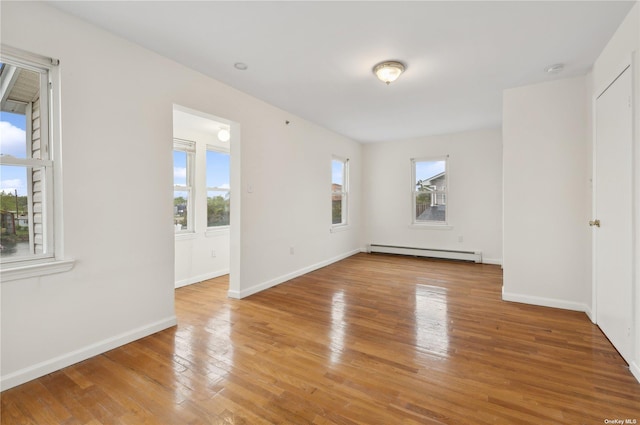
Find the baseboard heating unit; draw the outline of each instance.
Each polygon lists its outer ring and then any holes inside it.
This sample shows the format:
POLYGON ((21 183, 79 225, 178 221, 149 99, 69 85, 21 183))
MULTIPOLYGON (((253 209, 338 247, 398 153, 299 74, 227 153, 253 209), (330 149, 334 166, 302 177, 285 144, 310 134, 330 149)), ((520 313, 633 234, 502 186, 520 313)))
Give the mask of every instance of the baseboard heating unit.
POLYGON ((369 252, 374 253, 383 253, 405 255, 425 257, 447 259, 468 261, 472 261, 476 263, 482 263, 482 253, 478 251, 463 251, 453 250, 433 249, 397 246, 373 244, 369 244, 369 252))

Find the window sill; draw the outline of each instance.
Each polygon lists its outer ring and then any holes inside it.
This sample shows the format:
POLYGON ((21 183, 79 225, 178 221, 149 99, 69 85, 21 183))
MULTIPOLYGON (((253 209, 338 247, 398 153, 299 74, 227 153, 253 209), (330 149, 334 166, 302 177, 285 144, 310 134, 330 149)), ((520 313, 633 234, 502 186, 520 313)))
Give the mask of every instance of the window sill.
POLYGON ((186 240, 195 239, 197 236, 195 232, 190 232, 186 233, 176 233, 175 236, 175 240, 186 240))
POLYGON ((227 235, 230 233, 230 226, 221 226, 217 228, 208 228, 205 232, 205 237, 209 238, 211 237, 215 237, 227 235))
POLYGON ((409 228, 417 229, 422 230, 452 230, 454 227, 450 225, 446 224, 420 224, 414 223, 409 225, 409 228))
POLYGON ((350 230, 351 226, 347 224, 343 225, 339 225, 333 226, 330 228, 330 233, 334 233, 341 232, 345 231, 350 230))
POLYGON ((53 261, 32 264, 15 266, 8 268, 3 267, 0 274, 2 282, 25 279, 66 272, 71 270, 75 264, 75 260, 51 260, 53 261))

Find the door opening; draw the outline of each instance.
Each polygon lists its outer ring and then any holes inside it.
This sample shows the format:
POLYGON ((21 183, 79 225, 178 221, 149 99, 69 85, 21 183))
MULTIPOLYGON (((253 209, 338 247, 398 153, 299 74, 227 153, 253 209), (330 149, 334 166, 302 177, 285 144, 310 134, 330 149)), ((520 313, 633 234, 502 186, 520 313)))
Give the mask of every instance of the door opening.
POLYGON ((211 115, 174 105, 173 114, 173 170, 174 182, 173 223, 175 230, 175 288, 232 273, 232 235, 239 224, 239 214, 234 214, 233 210, 240 207, 234 196, 232 172, 237 163, 232 159, 237 149, 232 149, 232 145, 240 139, 233 134, 239 127, 231 122, 211 115))

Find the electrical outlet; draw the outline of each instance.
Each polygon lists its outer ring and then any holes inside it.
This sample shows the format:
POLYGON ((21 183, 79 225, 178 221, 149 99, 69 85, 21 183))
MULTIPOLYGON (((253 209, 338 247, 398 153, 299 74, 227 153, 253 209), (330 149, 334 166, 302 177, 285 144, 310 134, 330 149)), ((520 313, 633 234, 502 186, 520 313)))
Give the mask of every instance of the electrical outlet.
POLYGON ((216 252, 217 251, 213 250, 211 252, 211 257, 214 258, 216 257, 216 252))
POLYGON ((290 251, 290 255, 294 255, 295 253, 295 251, 294 246, 290 246, 289 253, 290 251))
POLYGON ((458 242, 461 243, 465 240, 464 239, 463 236, 459 236, 458 238, 458 242))

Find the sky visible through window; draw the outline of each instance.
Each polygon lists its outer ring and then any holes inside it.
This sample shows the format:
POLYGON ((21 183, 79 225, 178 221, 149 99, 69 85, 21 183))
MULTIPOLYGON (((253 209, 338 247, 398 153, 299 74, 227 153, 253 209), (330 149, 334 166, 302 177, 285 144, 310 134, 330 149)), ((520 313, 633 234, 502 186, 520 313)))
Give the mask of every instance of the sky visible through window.
POLYGON ((174 185, 181 186, 186 186, 187 182, 187 153, 183 151, 174 150, 173 153, 174 175, 174 185))
POLYGON ((214 187, 222 189, 230 189, 230 184, 229 180, 230 174, 229 154, 215 151, 207 150, 206 157, 206 187, 210 188, 214 187))
POLYGON ((440 160, 438 161, 416 161, 415 166, 416 169, 415 172, 416 183, 423 180, 428 179, 432 177, 445 171, 445 160, 440 160))
MULTIPOLYGON (((206 182, 206 187, 215 187, 223 189, 229 189, 230 185, 229 178, 230 178, 229 159, 229 155, 225 153, 221 153, 213 151, 207 151, 206 182)), ((173 152, 174 176, 174 185, 186 186, 187 159, 187 152, 174 150, 173 152)))
MULTIPOLYGON (((0 155, 9 155, 18 158, 26 158, 26 116, 7 112, 0 112, 0 155)), ((0 191, 13 194, 17 191, 19 196, 23 196, 27 195, 26 173, 24 167, 0 166, 0 191)))
POLYGON ((332 160, 332 183, 335 184, 342 186, 344 184, 343 180, 344 174, 343 168, 344 164, 342 161, 338 160, 332 160))

